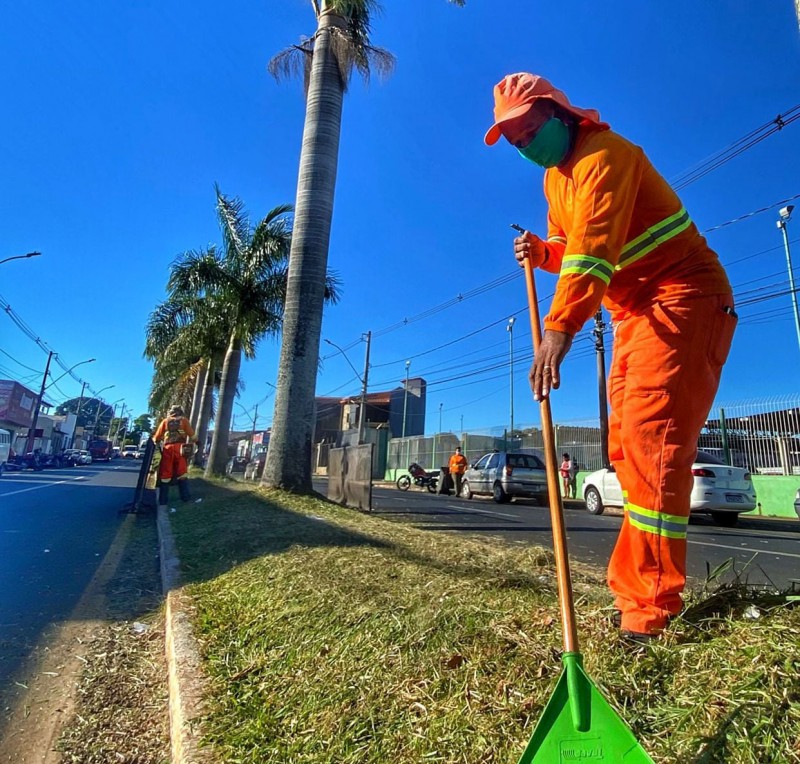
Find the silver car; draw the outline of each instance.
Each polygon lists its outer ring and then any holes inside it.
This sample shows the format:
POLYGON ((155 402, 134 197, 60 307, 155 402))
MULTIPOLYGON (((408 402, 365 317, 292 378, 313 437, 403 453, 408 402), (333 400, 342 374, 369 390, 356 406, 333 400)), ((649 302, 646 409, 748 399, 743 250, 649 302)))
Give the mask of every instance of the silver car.
MULTIPOLYGON (((733 527, 737 522, 740 514, 752 511, 757 507, 757 498, 750 473, 744 468, 729 466, 714 455, 700 450, 692 467, 693 485, 690 508, 691 512, 708 513, 718 525, 733 527)), ((596 515, 602 514, 606 506, 624 506, 623 495, 617 475, 613 470, 601 469, 586 476, 583 483, 583 490, 587 511, 596 515)))
POLYGON ((474 495, 491 495, 496 503, 504 503, 515 497, 535 499, 539 504, 545 505, 548 499, 546 469, 541 459, 533 453, 497 452, 486 454, 468 468, 463 476, 461 498, 470 499, 474 495))

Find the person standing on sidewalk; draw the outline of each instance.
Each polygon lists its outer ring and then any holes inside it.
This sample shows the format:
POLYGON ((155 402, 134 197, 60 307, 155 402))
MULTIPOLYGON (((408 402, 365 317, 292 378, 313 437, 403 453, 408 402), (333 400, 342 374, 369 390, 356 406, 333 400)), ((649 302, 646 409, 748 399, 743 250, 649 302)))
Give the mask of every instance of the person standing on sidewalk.
POLYGON ((180 406, 174 405, 170 408, 168 417, 162 420, 153 436, 153 440, 161 449, 161 460, 158 471, 159 496, 158 501, 160 507, 165 507, 168 501, 170 484, 173 479, 177 482, 180 497, 183 502, 190 501, 187 457, 191 456, 196 439, 195 432, 180 406))
POLYGON ((565 452, 562 455, 562 460, 559 471, 562 481, 562 494, 564 498, 570 498, 570 493, 571 485, 570 481, 572 465, 569 454, 565 452))
POLYGON ((543 338, 529 374, 534 400, 541 400, 560 385, 560 368, 576 334, 603 304, 611 312, 615 336, 609 383, 609 454, 622 486, 626 513, 607 573, 624 636, 639 640, 661 633, 670 617, 680 612, 686 577, 687 530, 693 481, 691 467, 696 455, 698 438, 712 404, 737 322, 730 284, 715 252, 711 250, 671 187, 650 163, 643 150, 609 128, 596 110, 573 107, 566 95, 542 77, 525 72, 506 76, 494 89, 494 123, 483 140, 490 146, 503 137, 527 160, 544 169, 544 192, 549 207, 545 240, 525 230, 514 242, 516 260, 560 275, 549 314, 545 317, 543 338))
POLYGON ((466 457, 462 454, 461 447, 457 446, 454 453, 450 458, 449 463, 449 471, 454 487, 454 496, 461 496, 462 480, 468 464, 466 457))

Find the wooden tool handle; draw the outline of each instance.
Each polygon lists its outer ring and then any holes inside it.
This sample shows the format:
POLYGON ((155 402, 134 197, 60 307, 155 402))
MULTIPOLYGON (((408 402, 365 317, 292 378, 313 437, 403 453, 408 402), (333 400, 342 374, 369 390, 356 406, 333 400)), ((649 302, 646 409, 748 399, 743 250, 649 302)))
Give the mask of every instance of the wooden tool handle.
MULTIPOLYGON (((561 616, 565 653, 579 652, 575 615, 562 500, 558 478, 558 465, 549 394, 540 401, 540 411, 544 445, 548 491, 561 616)), ((527 257, 524 264, 530 319, 533 340, 534 356, 538 351, 542 338, 535 280, 530 261, 527 257)))

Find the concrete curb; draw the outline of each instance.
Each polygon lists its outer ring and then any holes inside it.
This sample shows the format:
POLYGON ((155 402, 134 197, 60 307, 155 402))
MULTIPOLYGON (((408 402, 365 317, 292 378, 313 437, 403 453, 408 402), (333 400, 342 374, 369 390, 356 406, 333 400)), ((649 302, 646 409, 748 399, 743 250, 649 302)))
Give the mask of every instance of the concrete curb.
POLYGON ((166 655, 168 671, 171 760, 172 764, 205 764, 212 761, 209 750, 200 748, 200 722, 204 714, 204 680, 197 643, 193 635, 188 612, 191 606, 188 596, 180 587, 179 562, 167 510, 159 506, 157 518, 162 589, 166 597, 165 631, 166 655))

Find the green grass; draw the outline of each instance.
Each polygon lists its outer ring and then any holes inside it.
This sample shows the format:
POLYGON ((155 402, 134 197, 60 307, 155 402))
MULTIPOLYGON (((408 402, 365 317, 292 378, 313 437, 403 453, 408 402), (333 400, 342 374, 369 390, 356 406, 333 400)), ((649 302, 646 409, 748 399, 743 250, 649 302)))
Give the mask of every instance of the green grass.
MULTIPOLYGON (((205 736, 220 762, 353 764, 486 763, 517 761, 560 672, 561 639, 552 554, 539 548, 420 530, 313 499, 224 482, 202 485, 194 481, 205 501, 171 515, 185 576, 196 604, 194 619, 212 689, 205 736)), ((800 613, 785 598, 752 591, 735 581, 694 599, 686 617, 674 622, 666 639, 637 654, 623 647, 608 619, 610 600, 601 570, 572 565, 580 638, 587 671, 658 763, 786 764, 800 761, 800 613), (751 604, 759 609, 758 619, 742 617, 751 604)))

